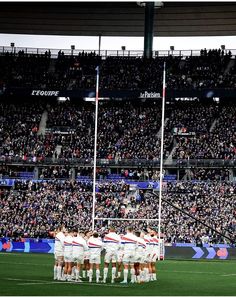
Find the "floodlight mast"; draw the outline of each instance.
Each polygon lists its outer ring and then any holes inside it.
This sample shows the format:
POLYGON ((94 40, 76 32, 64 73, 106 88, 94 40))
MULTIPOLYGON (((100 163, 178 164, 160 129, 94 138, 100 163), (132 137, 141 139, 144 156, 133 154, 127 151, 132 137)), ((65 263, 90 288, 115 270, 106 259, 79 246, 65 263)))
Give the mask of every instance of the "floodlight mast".
POLYGON ((93 174, 93 190, 92 215, 92 230, 94 230, 95 226, 95 212, 96 194, 96 168, 97 150, 97 135, 98 109, 99 91, 99 66, 97 66, 96 69, 97 74, 96 75, 96 89, 95 108, 95 127, 94 146, 94 155, 93 174))

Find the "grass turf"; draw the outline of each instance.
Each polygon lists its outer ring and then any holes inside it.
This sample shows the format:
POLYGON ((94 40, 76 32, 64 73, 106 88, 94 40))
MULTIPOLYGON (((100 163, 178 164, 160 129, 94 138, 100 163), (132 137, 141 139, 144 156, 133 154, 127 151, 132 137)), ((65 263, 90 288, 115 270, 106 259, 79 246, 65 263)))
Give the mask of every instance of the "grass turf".
POLYGON ((82 296, 86 295, 103 296, 114 295, 118 296, 127 295, 131 296, 158 295, 185 295, 189 296, 204 295, 236 295, 236 261, 184 261, 166 260, 158 263, 158 281, 141 284, 133 284, 123 285, 118 282, 114 284, 99 284, 86 282, 81 284, 73 283, 57 282, 53 281, 53 255, 44 254, 4 253, 0 253, 0 295, 61 295, 73 295, 82 296))

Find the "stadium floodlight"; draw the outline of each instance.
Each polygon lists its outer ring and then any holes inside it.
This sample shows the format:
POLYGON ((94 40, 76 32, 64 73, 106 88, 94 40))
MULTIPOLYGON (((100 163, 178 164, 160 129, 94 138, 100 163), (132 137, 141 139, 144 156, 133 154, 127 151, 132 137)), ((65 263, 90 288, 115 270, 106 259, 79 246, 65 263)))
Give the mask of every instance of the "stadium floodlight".
POLYGON ((213 97, 213 101, 217 103, 217 105, 220 101, 220 98, 218 97, 213 97))
POLYGON ((123 51, 123 57, 124 55, 124 51, 126 50, 126 46, 121 46, 121 50, 123 51))
POLYGON ((13 53, 15 45, 16 44, 12 42, 11 44, 10 42, 10 45, 12 49, 12 53, 13 53))
MULTIPOLYGON (((164 3, 162 2, 154 2, 154 8, 158 9, 164 6, 164 3)), ((141 7, 145 7, 146 6, 146 2, 137 2, 137 6, 138 5, 141 7)))
POLYGON ((71 99, 68 97, 59 97, 56 99, 60 102, 63 102, 68 101, 71 99))
MULTIPOLYGON (((82 99, 86 102, 95 102, 96 98, 97 97, 85 97, 82 99)), ((103 101, 104 100, 110 100, 110 98, 108 97, 99 97, 98 99, 103 101)))
POLYGON ((71 54, 72 56, 75 49, 75 45, 71 45, 71 54))

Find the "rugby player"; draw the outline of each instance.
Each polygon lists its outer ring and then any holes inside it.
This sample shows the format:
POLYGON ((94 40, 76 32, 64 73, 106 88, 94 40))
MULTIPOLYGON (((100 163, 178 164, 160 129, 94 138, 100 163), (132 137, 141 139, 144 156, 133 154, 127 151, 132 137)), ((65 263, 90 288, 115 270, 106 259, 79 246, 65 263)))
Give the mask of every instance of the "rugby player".
POLYGON ((121 243, 123 246, 123 250, 124 254, 123 258, 124 272, 124 279, 121 283, 127 284, 128 274, 129 269, 130 267, 131 279, 131 283, 134 283, 135 281, 135 277, 134 260, 136 248, 137 241, 137 237, 133 234, 133 228, 131 227, 129 227, 126 229, 127 233, 121 238, 121 243))
POLYGON ((75 270, 75 278, 77 282, 82 282, 79 277, 80 275, 81 268, 84 263, 84 253, 88 251, 88 247, 86 242, 84 238, 83 237, 84 233, 82 231, 78 233, 76 237, 73 237, 72 246, 72 255, 73 261, 75 264, 76 269, 75 270))
POLYGON ((158 260, 159 252, 159 241, 157 236, 157 232, 156 231, 152 229, 150 232, 152 239, 152 249, 151 264, 152 275, 151 280, 155 281, 157 280, 156 271, 156 261, 158 260))
POLYGON ((114 282, 116 275, 116 264, 118 260, 118 251, 121 243, 121 239, 119 235, 115 232, 115 228, 111 226, 109 228, 109 233, 106 235, 105 236, 103 240, 105 250, 104 267, 104 274, 103 283, 106 283, 108 272, 109 263, 111 262, 112 264, 112 276, 111 283, 115 283, 114 282))
POLYGON ((55 236, 54 255, 55 259, 54 272, 54 280, 61 280, 62 276, 62 271, 64 259, 64 240, 65 236, 63 232, 64 230, 65 229, 61 226, 57 228, 57 229, 55 232, 55 236))
MULTIPOLYGON (((88 278, 88 273, 90 268, 89 261, 89 248, 88 250, 84 252, 84 258, 83 271, 82 276, 83 274, 83 278, 86 278, 86 275, 88 278)), ((86 232, 85 230, 84 237, 85 241, 87 242, 90 237, 91 237, 92 233, 92 231, 87 230, 86 232)))
POLYGON ((72 250, 73 234, 72 230, 69 230, 65 232, 64 245, 64 260, 65 264, 64 269, 64 276, 62 280, 70 281, 72 280, 71 276, 72 270, 73 257, 72 259, 72 250))
POLYGON ((149 233, 149 229, 147 230, 145 230, 144 233, 145 233, 144 238, 146 244, 146 248, 145 253, 146 253, 145 260, 145 266, 144 270, 145 274, 145 282, 149 282, 151 279, 152 272, 151 267, 152 247, 153 249, 152 242, 152 238, 149 233))
POLYGON ((100 272, 101 256, 101 252, 103 248, 103 243, 99 236, 97 232, 93 232, 93 233, 92 237, 90 237, 87 243, 89 250, 89 265, 90 267, 88 275, 89 277, 89 282, 92 282, 93 272, 94 267, 96 270, 96 280, 97 284, 99 282, 100 272))
POLYGON ((135 261, 134 266, 135 270, 136 280, 138 283, 146 281, 145 280, 145 274, 144 270, 145 266, 145 260, 146 252, 145 254, 146 248, 146 243, 143 237, 144 237, 144 233, 140 232, 141 231, 136 231, 135 234, 137 238, 137 246, 135 254, 135 261))

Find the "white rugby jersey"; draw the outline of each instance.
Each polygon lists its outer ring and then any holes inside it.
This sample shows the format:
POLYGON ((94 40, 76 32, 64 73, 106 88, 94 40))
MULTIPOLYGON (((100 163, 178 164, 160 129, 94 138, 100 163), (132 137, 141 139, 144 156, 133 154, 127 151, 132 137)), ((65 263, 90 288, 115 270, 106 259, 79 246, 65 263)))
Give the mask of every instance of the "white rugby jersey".
POLYGON ((97 255, 97 256, 101 255, 101 252, 103 248, 103 244, 102 240, 98 238, 90 237, 87 242, 87 244, 90 254, 97 255))
POLYGON ((55 241, 54 250, 56 252, 63 252, 64 250, 64 240, 65 236, 63 232, 62 233, 61 231, 57 233, 55 237, 55 241))
POLYGON ((144 237, 144 240, 146 244, 146 249, 147 253, 151 253, 153 248, 152 243, 152 237, 150 235, 146 234, 144 237))
POLYGON ((146 243, 144 239, 140 237, 137 237, 137 244, 136 253, 144 253, 146 249, 146 243))
POLYGON ((80 236, 75 236, 77 237, 73 237, 72 246, 73 255, 74 254, 82 254, 89 249, 88 248, 88 247, 85 239, 80 236))
POLYGON ((127 252, 135 252, 137 244, 137 237, 132 233, 128 233, 124 235, 123 235, 121 239, 121 243, 123 246, 124 253, 127 252))
POLYGON ((66 237, 65 235, 64 242, 64 253, 72 253, 72 247, 73 237, 71 235, 67 235, 66 237))
POLYGON ((152 240, 153 250, 156 251, 154 252, 159 251, 159 240, 157 236, 153 236, 155 237, 152 237, 152 240))
POLYGON ((107 251, 118 252, 119 246, 120 248, 121 239, 119 235, 117 233, 113 232, 109 232, 106 236, 105 234, 104 240, 103 238, 104 247, 106 250, 107 251))

